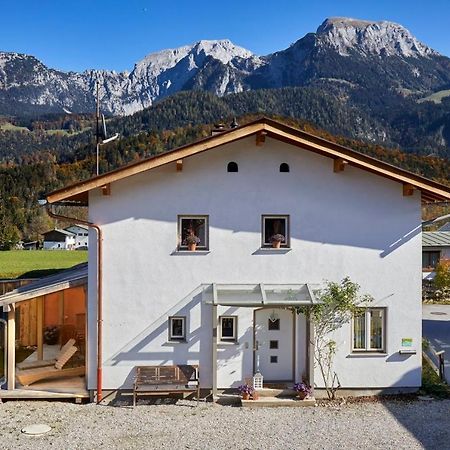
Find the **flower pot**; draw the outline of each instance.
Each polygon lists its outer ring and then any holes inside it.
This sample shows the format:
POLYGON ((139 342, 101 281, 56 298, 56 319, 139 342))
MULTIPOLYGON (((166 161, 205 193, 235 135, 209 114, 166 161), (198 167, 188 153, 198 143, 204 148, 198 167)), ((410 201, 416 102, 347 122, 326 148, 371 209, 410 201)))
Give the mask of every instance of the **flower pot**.
POLYGON ((252 395, 252 399, 255 400, 259 400, 259 393, 256 391, 254 391, 252 395))
POLYGON ((196 251, 197 244, 193 243, 194 244, 188 244, 188 250, 191 251, 196 251))
POLYGON ((273 241, 272 243, 272 247, 278 249, 281 247, 281 241, 273 241))
POLYGON ((307 397, 307 393, 300 391, 296 393, 298 394, 297 395, 299 399, 299 400, 303 400, 307 397))
POLYGON ((248 393, 242 393, 242 399, 245 400, 249 400, 250 396, 250 394, 248 393))

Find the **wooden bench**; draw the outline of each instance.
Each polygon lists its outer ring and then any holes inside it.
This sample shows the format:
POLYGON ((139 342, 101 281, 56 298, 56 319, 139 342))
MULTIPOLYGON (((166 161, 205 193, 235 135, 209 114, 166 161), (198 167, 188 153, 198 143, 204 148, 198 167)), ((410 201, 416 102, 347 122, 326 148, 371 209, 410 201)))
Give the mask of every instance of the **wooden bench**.
POLYGON ((137 394, 141 393, 156 394, 154 393, 166 394, 178 392, 197 392, 197 403, 198 405, 200 394, 199 371, 199 365, 175 365, 173 366, 137 366, 133 392, 133 406, 136 406, 137 398, 137 394))

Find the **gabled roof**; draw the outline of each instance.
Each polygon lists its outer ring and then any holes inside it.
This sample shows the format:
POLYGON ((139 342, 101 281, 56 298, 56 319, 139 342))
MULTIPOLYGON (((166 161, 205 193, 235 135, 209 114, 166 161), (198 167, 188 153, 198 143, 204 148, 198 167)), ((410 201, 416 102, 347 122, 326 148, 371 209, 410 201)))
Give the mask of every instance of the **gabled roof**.
POLYGON ((41 234, 44 236, 51 233, 56 233, 54 232, 68 236, 73 236, 76 234, 72 232, 71 232, 66 229, 54 229, 43 233, 41 234))
POLYGON ((450 231, 435 231, 431 232, 422 232, 422 247, 450 247, 450 231))
POLYGON ((23 286, 19 287, 12 291, 0 296, 0 307, 10 304, 26 300, 70 288, 86 284, 88 277, 88 263, 83 263, 53 275, 42 278, 23 286))
POLYGON ((416 189, 421 191, 422 201, 426 202, 450 200, 450 187, 394 166, 348 148, 286 125, 268 118, 262 118, 247 124, 155 156, 151 157, 61 189, 48 194, 47 199, 48 203, 77 203, 83 205, 88 205, 88 191, 103 187, 113 182, 195 155, 256 134, 261 143, 266 136, 322 155, 338 161, 376 174, 401 183, 408 190, 416 189))

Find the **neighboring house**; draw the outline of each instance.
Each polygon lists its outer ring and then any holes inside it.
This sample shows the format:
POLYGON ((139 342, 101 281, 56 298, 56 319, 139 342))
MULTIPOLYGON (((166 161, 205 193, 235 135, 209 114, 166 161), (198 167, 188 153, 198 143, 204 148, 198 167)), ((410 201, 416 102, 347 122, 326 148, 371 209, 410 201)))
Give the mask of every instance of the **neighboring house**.
POLYGON ((79 224, 75 224, 65 228, 65 230, 70 232, 74 234, 75 236, 75 241, 74 248, 75 250, 88 249, 88 227, 79 224))
MULTIPOLYGON (((312 326, 307 317, 292 311, 292 307, 317 303, 317 290, 326 280, 339 281, 348 276, 375 299, 370 308, 333 335, 338 345, 334 368, 343 388, 367 392, 379 391, 388 392, 417 390, 421 385, 421 274, 419 270, 422 250, 421 211, 422 203, 450 200, 450 188, 336 144, 265 118, 56 191, 46 196, 50 210, 53 204, 89 206, 89 221, 101 230, 101 239, 89 248, 87 388, 95 392, 100 381, 104 390, 131 389, 136 365, 199 364, 201 388, 213 390, 235 388, 259 370, 266 381, 290 384, 303 379, 321 389, 324 383, 313 361, 312 326), (189 250, 187 237, 193 231, 199 239, 196 251, 189 250), (270 238, 277 233, 285 237, 279 248, 272 248, 270 238)), ((96 234, 93 228, 89 233, 93 240, 96 234)))
POLYGON ((431 232, 422 232, 422 264, 423 280, 432 280, 435 275, 435 269, 440 260, 445 259, 450 259, 450 231, 431 231, 431 232))
POLYGON ((44 250, 73 250, 75 247, 75 234, 69 231, 62 229, 55 229, 41 234, 44 236, 43 247, 44 250))

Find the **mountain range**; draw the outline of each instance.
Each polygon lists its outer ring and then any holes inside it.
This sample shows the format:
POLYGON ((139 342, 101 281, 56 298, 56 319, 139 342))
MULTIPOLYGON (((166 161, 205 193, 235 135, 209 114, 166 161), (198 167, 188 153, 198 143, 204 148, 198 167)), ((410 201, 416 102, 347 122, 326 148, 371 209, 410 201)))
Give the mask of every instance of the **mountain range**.
POLYGON ((131 115, 181 91, 207 91, 233 104, 229 111, 241 113, 266 112, 307 119, 333 132, 390 146, 400 146, 408 150, 448 156, 450 143, 450 60, 418 40, 403 26, 387 21, 377 22, 343 18, 332 18, 324 21, 314 33, 309 33, 286 49, 264 56, 258 56, 228 40, 200 41, 194 44, 151 54, 136 64, 130 73, 98 70, 88 70, 82 73, 64 72, 49 68, 32 56, 15 53, 0 52, 0 114, 18 116, 52 113, 79 113, 93 111, 95 87, 98 80, 102 110, 112 115, 123 116, 131 115), (265 111, 263 97, 273 99, 265 111), (339 122, 332 122, 339 115, 339 122))

